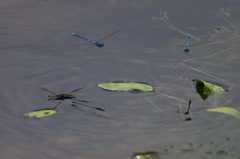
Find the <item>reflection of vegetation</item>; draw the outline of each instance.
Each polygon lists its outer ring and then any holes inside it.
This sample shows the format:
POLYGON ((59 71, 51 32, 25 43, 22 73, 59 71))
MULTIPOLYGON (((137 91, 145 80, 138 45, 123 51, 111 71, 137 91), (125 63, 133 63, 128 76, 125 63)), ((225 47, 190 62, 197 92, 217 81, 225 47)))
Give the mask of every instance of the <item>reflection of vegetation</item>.
MULTIPOLYGON (((166 27, 174 30, 182 34, 187 35, 190 33, 187 33, 173 26, 173 25, 167 15, 167 14, 166 10, 165 12, 161 12, 160 10, 160 19, 159 17, 155 17, 151 18, 151 21, 159 21, 159 20, 164 22, 165 24, 166 25, 162 27, 166 27)), ((202 41, 200 39, 196 37, 191 35, 192 38, 198 41, 202 41)))
MULTIPOLYGON (((210 31, 206 30, 206 36, 208 37, 206 41, 211 41, 211 42, 201 45, 201 47, 195 48, 196 52, 193 52, 185 59, 180 62, 183 65, 188 67, 188 69, 185 73, 178 77, 182 80, 182 75, 187 74, 189 70, 194 70, 202 73, 209 76, 225 82, 230 83, 226 78, 218 77, 211 73, 212 72, 204 71, 207 65, 211 65, 216 67, 216 64, 220 64, 226 61, 228 64, 233 59, 237 57, 236 54, 236 49, 240 48, 238 45, 240 35, 238 30, 240 22, 236 21, 231 15, 229 8, 222 8, 218 14, 217 12, 217 16, 225 20, 229 24, 225 27, 220 26, 216 26, 210 31), (204 69, 197 68, 197 64, 198 65, 204 69)), ((177 32, 182 34, 187 35, 188 33, 179 29, 175 26, 173 24, 169 18, 167 12, 160 11, 160 17, 154 17, 150 20, 160 23, 160 27, 165 27, 173 30, 177 32)), ((193 36, 192 37, 196 40, 200 41, 200 38, 193 36)), ((178 69, 174 66, 173 66, 175 70, 177 75, 178 69)), ((222 64, 223 67, 227 65, 222 64)))
MULTIPOLYGON (((162 101, 166 99, 167 103, 165 106, 169 108, 170 107, 172 106, 177 107, 177 111, 178 115, 174 115, 175 117, 179 117, 179 113, 181 115, 182 119, 183 120, 185 121, 192 120, 192 115, 190 111, 190 106, 191 102, 188 102, 188 111, 186 112, 186 116, 189 112, 190 116, 191 117, 186 117, 183 111, 182 110, 182 102, 185 106, 187 102, 181 94, 176 95, 176 94, 179 90, 182 90, 182 88, 178 88, 170 86, 167 85, 167 83, 163 83, 158 81, 153 75, 148 65, 144 65, 146 66, 148 76, 155 82, 157 83, 158 87, 155 87, 156 90, 155 90, 157 97, 158 100, 160 95, 161 100, 158 104, 158 102, 154 102, 152 99, 152 97, 146 97, 145 95, 145 99, 161 114, 165 114, 165 113, 162 108, 163 108, 163 106, 159 106, 159 103, 165 103, 162 101), (174 95, 169 92, 173 92, 175 95, 174 95), (172 105, 171 103, 172 101, 172 105)), ((171 72, 169 69, 168 72, 171 72)), ((171 65, 173 64, 168 63, 171 65)), ((174 79, 176 79, 175 77, 174 79)), ((174 69, 175 71, 175 68, 174 69)))
MULTIPOLYGON (((212 44, 218 44, 219 48, 220 48, 224 47, 226 51, 228 58, 225 57, 225 61, 226 59, 229 64, 230 60, 234 59, 237 57, 235 53, 236 50, 239 50, 239 39, 240 35, 238 30, 236 29, 239 28, 240 23, 231 17, 229 9, 226 9, 222 8, 219 13, 215 13, 217 16, 218 17, 222 19, 226 22, 227 22, 227 26, 214 26, 215 28, 210 31, 209 30, 210 39, 213 41, 212 44)), ((217 53, 212 55, 217 55, 217 53)), ((223 51, 222 53, 224 53, 223 51)))
POLYGON ((216 27, 215 32, 215 34, 211 36, 214 37, 216 35, 220 34, 224 32, 231 32, 235 31, 235 27, 233 23, 234 21, 234 23, 238 22, 231 17, 230 9, 228 8, 220 8, 220 13, 215 13, 217 16, 225 20, 229 26, 230 27, 216 27))
POLYGON ((183 63, 181 64, 190 68, 188 69, 191 69, 203 74, 204 74, 212 78, 213 78, 226 82, 232 84, 228 81, 223 79, 208 73, 202 71, 193 67, 187 65, 183 63))
MULTIPOLYGON (((217 35, 219 35, 223 33, 227 33, 225 38, 220 39, 220 41, 217 41, 209 44, 221 43, 228 42, 233 39, 240 37, 240 36, 236 30, 237 26, 234 25, 240 24, 240 22, 237 21, 231 17, 230 10, 229 8, 221 8, 220 11, 220 13, 215 13, 217 16, 225 20, 229 26, 230 27, 222 27, 216 26, 212 31, 208 31, 209 34, 211 39, 217 35), (213 31, 214 31, 214 33, 210 33, 213 31), (227 37, 229 38, 226 38, 227 37)), ((161 10, 160 12, 160 17, 153 17, 152 16, 151 21, 156 21, 165 23, 163 24, 165 25, 160 25, 160 27, 166 27, 176 31, 179 33, 186 35, 190 34, 186 32, 181 30, 173 25, 168 16, 166 11, 162 12, 161 10)), ((192 38, 198 41, 202 41, 199 38, 192 35, 191 36, 192 38)))
POLYGON ((159 159, 158 154, 159 153, 152 151, 148 151, 150 152, 138 153, 134 153, 132 156, 133 159, 159 159))
MULTIPOLYGON (((216 13, 218 17, 222 18, 223 19, 227 22, 228 26, 224 27, 214 26, 214 29, 208 30, 206 30, 206 35, 204 35, 208 38, 206 39, 207 43, 205 43, 198 37, 191 35, 192 38, 198 41, 202 42, 204 43, 198 46, 205 46, 198 49, 199 53, 194 55, 196 56, 195 57, 190 59, 190 58, 186 59, 184 62, 192 60, 198 60, 200 59, 213 57, 223 53, 228 53, 229 58, 225 58, 229 61, 234 58, 234 50, 239 49, 240 47, 238 46, 239 41, 240 40, 236 39, 240 37, 239 31, 238 33, 237 29, 239 26, 240 22, 239 22, 232 18, 230 12, 229 8, 225 9, 226 8, 222 8, 221 10, 220 8, 220 13, 216 13), (205 55, 206 51, 212 53, 210 54, 205 55), (214 47, 208 47, 212 45, 214 45, 214 47), (197 56, 201 56, 197 58, 196 59, 197 56)), ((160 11, 160 17, 155 17, 151 18, 152 23, 153 22, 158 22, 160 23, 160 27, 164 27, 169 28, 182 34, 187 35, 188 33, 184 31, 181 30, 173 25, 167 14, 166 10, 165 12, 160 11)))
POLYGON ((222 8, 221 7, 220 12, 216 13, 215 11, 216 16, 222 19, 226 22, 228 26, 214 26, 216 27, 214 31, 214 33, 210 33, 211 38, 214 39, 214 38, 219 40, 218 43, 226 44, 230 46, 231 48, 235 50, 235 49, 239 49, 238 45, 239 41, 240 40, 236 39, 240 37, 239 30, 238 30, 240 22, 239 22, 232 17, 229 8, 222 8))
MULTIPOLYGON (((172 96, 168 94, 165 93, 168 92, 170 90, 175 90, 166 86, 164 86, 153 76, 149 67, 147 66, 149 65, 145 65, 147 69, 147 73, 150 78, 160 86, 162 87, 154 87, 157 88, 161 88, 161 90, 157 90, 156 92, 162 96, 178 101, 182 102, 186 102, 182 99, 178 98, 174 96, 172 96)), ((146 100, 150 101, 149 99, 146 100)), ((171 65, 170 62, 169 64, 171 65)))

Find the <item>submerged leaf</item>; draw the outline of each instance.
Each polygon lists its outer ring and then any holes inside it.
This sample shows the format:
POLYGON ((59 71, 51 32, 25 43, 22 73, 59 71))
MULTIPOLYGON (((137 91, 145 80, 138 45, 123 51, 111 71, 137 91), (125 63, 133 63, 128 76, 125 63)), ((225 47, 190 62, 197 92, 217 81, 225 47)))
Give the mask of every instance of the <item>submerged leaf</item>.
POLYGON ((39 110, 36 110, 32 112, 24 114, 21 116, 31 118, 32 117, 39 118, 52 115, 57 113, 57 111, 53 109, 43 109, 39 110))
POLYGON ((106 90, 115 91, 130 91, 134 90, 143 91, 154 91, 154 88, 151 86, 147 84, 143 83, 101 83, 99 84, 98 85, 98 86, 106 90))
POLYGON ((207 99, 209 95, 212 95, 216 93, 222 92, 226 92, 229 90, 226 90, 219 86, 212 84, 208 82, 202 81, 204 80, 195 79, 192 81, 196 81, 196 90, 203 100, 207 99))
POLYGON ((220 108, 207 109, 207 111, 216 112, 225 113, 233 116, 240 119, 240 112, 237 110, 233 108, 229 107, 218 107, 220 108))
POLYGON ((132 159, 158 159, 159 157, 158 158, 158 153, 154 151, 148 151, 150 152, 139 153, 135 153, 132 155, 132 159))

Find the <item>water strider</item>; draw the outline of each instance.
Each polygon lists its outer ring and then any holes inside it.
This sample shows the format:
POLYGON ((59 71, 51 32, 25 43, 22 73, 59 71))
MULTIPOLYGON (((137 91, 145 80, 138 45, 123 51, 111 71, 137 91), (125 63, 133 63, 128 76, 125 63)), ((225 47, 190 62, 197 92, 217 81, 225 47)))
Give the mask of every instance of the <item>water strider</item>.
MULTIPOLYGON (((79 102, 89 103, 89 101, 84 100, 74 99, 76 98, 73 94, 73 93, 78 91, 84 88, 84 87, 80 88, 74 90, 67 94, 62 93, 60 94, 56 94, 56 93, 45 88, 40 88, 43 90, 51 93, 54 95, 48 95, 50 101, 51 100, 60 100, 58 104, 53 108, 51 109, 56 109, 65 99, 69 99, 79 102)), ((90 106, 80 103, 72 102, 74 103, 76 103, 71 105, 73 106, 77 106, 75 104, 79 104, 84 106, 87 107, 102 111, 106 111, 100 108, 90 106)))

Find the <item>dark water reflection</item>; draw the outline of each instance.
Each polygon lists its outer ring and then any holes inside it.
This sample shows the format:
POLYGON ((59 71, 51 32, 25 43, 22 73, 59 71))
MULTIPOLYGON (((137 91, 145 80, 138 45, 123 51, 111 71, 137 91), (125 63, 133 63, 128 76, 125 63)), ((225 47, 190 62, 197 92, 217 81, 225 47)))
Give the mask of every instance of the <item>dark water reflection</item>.
MULTIPOLYGON (((218 106, 232 107, 238 109, 239 101, 238 97, 239 87, 239 17, 239 1, 190 1, 186 0, 180 2, 151 0, 147 1, 116 0, 96 1, 79 1, 51 0, 31 1, 25 0, 0 2, 1 12, 0 16, 1 52, 0 58, 1 84, 0 98, 1 103, 0 132, 0 157, 5 159, 52 158, 64 159, 69 158, 77 159, 94 158, 129 158, 134 152, 158 151, 162 158, 239 158, 239 138, 238 134, 239 120, 229 115, 207 112, 206 109, 218 106), (59 112, 55 115, 36 120, 23 118, 21 114, 44 108, 53 108, 57 102, 47 100, 47 93, 41 90, 40 86, 61 93, 67 93, 77 88, 86 87, 75 94, 77 98, 90 101, 92 105, 107 110, 103 112, 82 107, 71 107, 71 100, 66 100, 58 108, 59 112), (145 82, 155 86, 157 92, 137 93, 104 91, 97 87, 97 83, 109 81, 123 81, 145 82), (230 90, 225 97, 216 102, 202 101, 196 92, 192 79, 200 79, 217 83, 230 90), (209 40, 209 44, 192 47, 188 54, 183 52, 183 48, 172 47, 161 43, 179 41, 185 43, 186 35, 172 28, 175 27, 200 39, 209 40), (103 48, 94 47, 86 52, 85 40, 73 38, 70 33, 74 32, 94 40, 117 30, 118 33, 104 40, 105 44, 103 48), (192 100, 191 115, 193 120, 186 122, 180 112, 186 112, 189 98, 192 100), (160 11, 166 11, 172 26, 162 21, 160 11)), ((193 43, 198 41, 193 38, 193 43)))

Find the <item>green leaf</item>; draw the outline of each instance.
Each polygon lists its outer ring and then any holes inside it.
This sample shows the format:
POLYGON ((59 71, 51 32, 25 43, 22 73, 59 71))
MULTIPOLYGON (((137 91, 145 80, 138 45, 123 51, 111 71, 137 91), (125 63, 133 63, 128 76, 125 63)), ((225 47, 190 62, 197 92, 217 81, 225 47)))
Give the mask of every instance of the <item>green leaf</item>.
POLYGON ((57 111, 53 109, 43 109, 39 110, 36 110, 32 112, 24 114, 21 116, 31 118, 32 117, 39 118, 52 115, 57 113, 57 111))
POLYGON ((209 96, 220 92, 226 92, 229 90, 226 90, 219 86, 212 84, 208 82, 202 81, 204 80, 195 79, 192 81, 196 81, 196 90, 203 100, 207 99, 209 96))
POLYGON ((158 158, 158 153, 153 151, 148 151, 150 152, 138 153, 134 153, 132 156, 133 159, 158 159, 159 157, 158 158))
POLYGON ((220 108, 207 109, 207 111, 216 112, 225 113, 233 116, 240 119, 240 112, 237 110, 233 108, 229 107, 218 107, 220 108))
POLYGON ((106 90, 115 91, 129 91, 133 90, 144 91, 154 91, 154 88, 151 86, 147 84, 143 83, 101 83, 99 84, 98 85, 98 86, 106 90))

